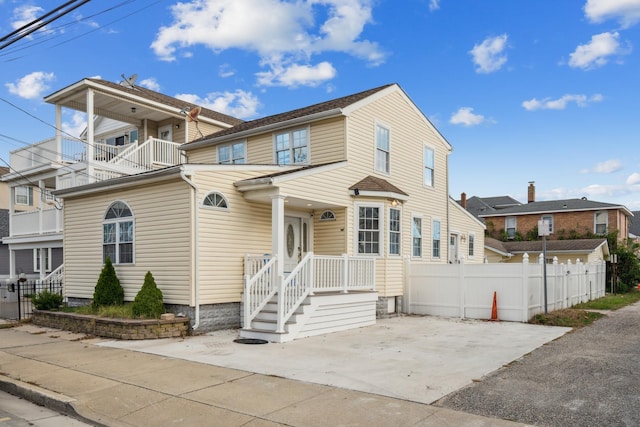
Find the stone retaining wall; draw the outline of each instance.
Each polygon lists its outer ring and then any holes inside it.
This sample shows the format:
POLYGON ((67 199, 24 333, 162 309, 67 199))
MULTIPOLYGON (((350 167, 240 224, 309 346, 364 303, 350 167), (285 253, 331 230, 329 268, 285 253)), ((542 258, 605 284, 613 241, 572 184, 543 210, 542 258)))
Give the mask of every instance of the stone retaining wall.
POLYGON ((180 337, 188 335, 189 329, 189 318, 184 316, 166 320, 150 319, 116 319, 106 318, 90 315, 84 315, 73 313, 34 310, 31 321, 36 325, 103 337, 126 340, 149 339, 180 337))

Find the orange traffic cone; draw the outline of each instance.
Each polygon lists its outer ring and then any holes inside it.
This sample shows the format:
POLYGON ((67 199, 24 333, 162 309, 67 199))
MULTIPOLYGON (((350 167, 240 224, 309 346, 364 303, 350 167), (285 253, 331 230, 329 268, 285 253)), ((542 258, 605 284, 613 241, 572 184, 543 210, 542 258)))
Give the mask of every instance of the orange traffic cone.
POLYGON ((498 320, 497 305, 497 292, 494 292, 492 309, 491 316, 491 321, 496 321, 498 320))

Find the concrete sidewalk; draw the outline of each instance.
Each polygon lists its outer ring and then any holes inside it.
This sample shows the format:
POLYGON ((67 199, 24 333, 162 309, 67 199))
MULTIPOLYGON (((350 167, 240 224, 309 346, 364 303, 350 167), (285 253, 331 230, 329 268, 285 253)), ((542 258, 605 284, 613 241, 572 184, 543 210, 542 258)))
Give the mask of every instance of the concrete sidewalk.
POLYGON ((432 406, 420 402, 481 377, 566 332, 566 328, 552 328, 511 323, 467 322, 425 317, 380 320, 376 326, 281 344, 247 345, 232 343, 234 336, 229 331, 177 340, 164 340, 129 342, 91 339, 75 334, 28 325, 10 329, 0 329, 0 388, 59 410, 77 414, 84 420, 107 426, 205 425, 294 426, 358 425, 435 426, 506 426, 523 425, 432 406), (429 389, 439 389, 435 395, 429 389), (482 361, 493 359, 489 365, 482 361), (466 373, 453 375, 458 370, 466 373))

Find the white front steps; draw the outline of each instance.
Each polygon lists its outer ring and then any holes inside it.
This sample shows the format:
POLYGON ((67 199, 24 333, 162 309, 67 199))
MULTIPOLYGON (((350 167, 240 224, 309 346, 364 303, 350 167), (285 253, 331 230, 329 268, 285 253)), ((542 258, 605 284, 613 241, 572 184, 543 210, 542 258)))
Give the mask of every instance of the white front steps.
POLYGON ((277 297, 274 297, 256 317, 249 327, 245 326, 239 333, 242 338, 262 339, 273 342, 285 342, 300 338, 367 326, 374 325, 376 320, 376 312, 377 292, 363 292, 337 293, 319 293, 308 296, 292 316, 285 324, 285 332, 281 333, 276 332, 277 320, 277 297))

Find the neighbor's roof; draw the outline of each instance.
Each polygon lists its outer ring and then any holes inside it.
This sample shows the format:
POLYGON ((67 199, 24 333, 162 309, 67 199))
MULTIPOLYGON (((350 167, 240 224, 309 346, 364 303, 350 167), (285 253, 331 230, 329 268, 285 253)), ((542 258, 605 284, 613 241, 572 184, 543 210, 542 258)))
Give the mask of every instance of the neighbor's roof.
MULTIPOLYGON (((474 196, 466 200, 466 210, 478 218, 479 215, 493 212, 514 206, 521 205, 521 202, 509 196, 488 197, 484 198, 474 196)), ((458 204, 461 204, 461 200, 457 200, 458 204)))
POLYGON ((307 117, 340 110, 394 85, 395 84, 389 84, 354 94, 305 107, 241 123, 234 126, 182 145, 181 149, 187 150, 195 148, 216 139, 233 135, 290 121, 307 117))
MULTIPOLYGON (((606 238, 600 238, 598 239, 548 240, 546 241, 547 251, 552 252, 591 252, 604 244, 608 247, 606 238)), ((510 241, 502 243, 509 253, 522 253, 543 252, 543 241, 510 241)))
POLYGON ((627 215, 631 216, 632 214, 625 206, 588 200, 584 198, 582 199, 571 199, 533 202, 505 208, 488 213, 480 214, 479 217, 511 216, 533 214, 556 213, 570 211, 587 211, 602 210, 619 209, 624 211, 627 215))
POLYGON ((640 237, 640 211, 632 211, 633 215, 634 216, 630 217, 629 224, 629 233, 632 234, 637 237, 640 237))

